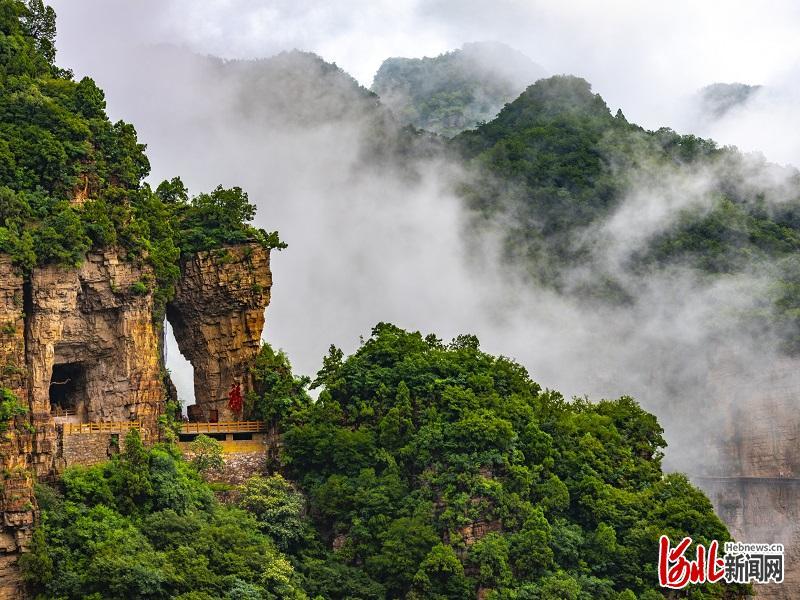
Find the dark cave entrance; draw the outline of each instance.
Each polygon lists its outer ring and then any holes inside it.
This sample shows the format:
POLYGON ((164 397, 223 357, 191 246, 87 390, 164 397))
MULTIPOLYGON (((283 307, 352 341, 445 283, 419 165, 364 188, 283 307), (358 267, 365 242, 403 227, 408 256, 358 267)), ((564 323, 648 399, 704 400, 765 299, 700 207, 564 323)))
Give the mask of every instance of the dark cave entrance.
POLYGON ((61 364, 54 364, 50 381, 49 394, 51 412, 57 416, 81 415, 84 411, 87 395, 85 366, 81 363, 63 363, 61 364))

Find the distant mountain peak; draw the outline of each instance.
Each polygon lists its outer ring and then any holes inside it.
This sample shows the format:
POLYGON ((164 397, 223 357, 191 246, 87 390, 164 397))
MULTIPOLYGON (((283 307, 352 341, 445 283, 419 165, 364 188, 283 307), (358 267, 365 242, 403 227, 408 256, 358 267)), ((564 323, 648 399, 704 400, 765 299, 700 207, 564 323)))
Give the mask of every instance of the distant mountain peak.
POLYGON ((375 76, 372 89, 402 122, 448 136, 454 135, 494 117, 503 105, 517 97, 528 85, 545 75, 545 70, 522 53, 500 42, 471 42, 460 48, 435 57, 409 58, 394 57, 384 61, 375 76))

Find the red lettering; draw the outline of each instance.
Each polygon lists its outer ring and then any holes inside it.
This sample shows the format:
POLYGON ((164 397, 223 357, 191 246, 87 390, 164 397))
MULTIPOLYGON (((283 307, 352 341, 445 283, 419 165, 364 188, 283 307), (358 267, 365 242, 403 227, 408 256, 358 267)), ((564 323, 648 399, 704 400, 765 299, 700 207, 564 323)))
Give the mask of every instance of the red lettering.
POLYGON ((693 540, 687 536, 675 547, 671 549, 669 537, 662 535, 659 540, 659 563, 658 567, 659 583, 662 587, 674 589, 681 589, 690 583, 695 584, 707 582, 716 583, 724 577, 724 560, 718 557, 718 541, 711 542, 707 553, 705 546, 697 544, 695 560, 689 561, 684 555, 693 540))
POLYGON ((661 536, 659 544, 659 581, 661 586, 673 589, 681 589, 689 583, 692 574, 689 561, 684 557, 684 553, 693 540, 689 537, 685 538, 674 548, 670 550, 670 542, 668 536, 661 536))
POLYGON ((724 560, 717 557, 718 547, 718 541, 715 540, 711 542, 709 549, 708 568, 708 574, 707 579, 709 583, 715 583, 721 580, 724 575, 724 560))
POLYGON ((698 544, 696 551, 696 560, 689 563, 690 570, 689 581, 691 583, 701 583, 705 582, 706 573, 705 570, 705 547, 698 544))

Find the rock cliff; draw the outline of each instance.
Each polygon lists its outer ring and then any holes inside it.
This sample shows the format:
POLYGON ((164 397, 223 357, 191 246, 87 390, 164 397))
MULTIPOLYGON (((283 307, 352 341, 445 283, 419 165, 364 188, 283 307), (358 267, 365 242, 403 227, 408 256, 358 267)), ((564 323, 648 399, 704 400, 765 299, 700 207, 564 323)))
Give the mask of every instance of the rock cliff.
POLYGON ((140 420, 153 423, 159 411, 159 403, 163 395, 160 358, 160 337, 153 319, 153 299, 146 282, 154 279, 149 268, 122 261, 113 250, 88 255, 80 269, 72 270, 51 266, 35 270, 31 276, 27 342, 27 364, 30 371, 30 404, 35 415, 48 415, 57 400, 76 412, 78 419, 87 422, 140 420))
POLYGON ((735 358, 721 361, 711 375, 712 387, 711 396, 718 399, 719 405, 711 407, 707 422, 714 425, 706 438, 707 455, 714 457, 713 467, 700 468, 693 478, 706 493, 720 516, 729 527, 736 540, 753 543, 783 543, 785 548, 785 578, 783 584, 759 586, 758 597, 785 600, 800 598, 800 463, 800 420, 797 415, 800 392, 800 365, 796 359, 788 358, 776 359, 744 385, 736 373, 739 368, 735 358))
MULTIPOLYGON (((8 600, 18 598, 21 592, 21 580, 16 565, 19 554, 29 544, 35 517, 35 502, 32 495, 32 484, 28 463, 29 451, 33 449, 30 432, 13 427, 0 438, 0 600, 8 600)), ((14 269, 8 257, 0 256, 0 384, 12 390, 19 398, 24 398, 26 393, 25 332, 23 279, 14 269)))
MULTIPOLYGON (((0 600, 24 598, 17 560, 28 545, 38 515, 32 482, 57 476, 70 463, 90 464, 108 458, 108 438, 89 433, 84 441, 69 438, 65 430, 77 423, 121 424, 120 431, 135 423, 147 438, 158 437, 157 417, 163 412, 170 382, 164 377, 162 327, 154 318, 153 272, 146 264, 123 259, 114 248, 89 253, 79 268, 71 269, 51 265, 37 268, 25 277, 14 268, 8 256, 0 255, 0 386, 10 389, 27 409, 27 414, 16 418, 0 441, 0 600)), ((233 417, 227 409, 227 393, 233 381, 240 384, 244 393, 250 388, 249 362, 258 351, 272 282, 269 267, 269 251, 258 244, 241 244, 184 258, 174 301, 168 305, 168 315, 181 350, 194 365, 197 404, 207 418, 212 408, 218 410, 221 418, 233 417)))
POLYGON ((228 393, 233 383, 240 383, 244 392, 253 387, 248 364, 258 352, 264 323, 264 308, 269 304, 272 281, 269 263, 269 252, 258 244, 246 244, 198 254, 182 262, 182 276, 177 288, 175 298, 167 307, 167 318, 172 326, 180 351, 194 367, 194 386, 198 420, 207 420, 215 409, 219 420, 230 420, 242 417, 232 413, 228 406, 228 393))

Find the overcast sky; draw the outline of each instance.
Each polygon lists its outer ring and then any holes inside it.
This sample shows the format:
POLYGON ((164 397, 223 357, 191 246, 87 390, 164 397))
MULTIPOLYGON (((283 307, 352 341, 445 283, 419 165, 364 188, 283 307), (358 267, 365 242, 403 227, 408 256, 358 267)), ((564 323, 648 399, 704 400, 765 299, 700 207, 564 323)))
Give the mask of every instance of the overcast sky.
POLYGON ((716 81, 782 85, 797 77, 800 55, 800 3, 788 0, 754 2, 675 0, 667 2, 643 2, 639 0, 580 0, 543 2, 535 0, 341 0, 334 2, 295 0, 56 0, 53 4, 59 14, 59 60, 80 72, 93 70, 112 48, 127 44, 168 42, 184 45, 196 51, 226 57, 263 57, 291 48, 313 51, 336 63, 368 87, 380 63, 387 57, 436 55, 470 41, 499 40, 516 47, 553 73, 570 73, 586 77, 614 109, 621 106, 628 118, 654 128, 674 119, 672 104, 701 86, 716 81))

